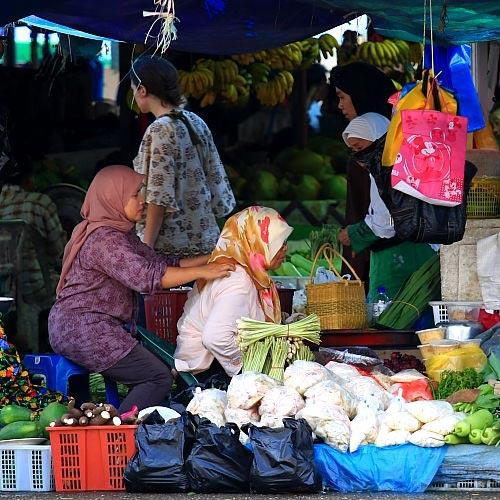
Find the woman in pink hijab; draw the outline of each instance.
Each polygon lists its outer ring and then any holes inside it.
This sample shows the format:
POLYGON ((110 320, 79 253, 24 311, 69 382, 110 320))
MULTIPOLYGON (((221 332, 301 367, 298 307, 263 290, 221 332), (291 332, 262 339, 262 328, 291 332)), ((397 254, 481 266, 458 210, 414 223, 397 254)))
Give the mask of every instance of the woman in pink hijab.
POLYGON ((142 216, 144 201, 142 193, 143 176, 124 166, 110 166, 100 171, 93 180, 82 207, 83 222, 76 226, 64 252, 62 272, 57 289, 57 299, 49 315, 49 338, 54 351, 63 355, 92 372, 96 372, 129 387, 129 393, 120 406, 120 413, 127 412, 136 404, 140 409, 160 404, 168 394, 172 379, 169 369, 157 358, 143 347, 124 329, 124 325, 135 321, 135 292, 150 294, 160 289, 174 287, 199 279, 211 280, 227 276, 235 267, 230 264, 207 264, 207 256, 188 259, 177 259, 158 255, 149 247, 141 242, 134 232, 135 224, 142 216))

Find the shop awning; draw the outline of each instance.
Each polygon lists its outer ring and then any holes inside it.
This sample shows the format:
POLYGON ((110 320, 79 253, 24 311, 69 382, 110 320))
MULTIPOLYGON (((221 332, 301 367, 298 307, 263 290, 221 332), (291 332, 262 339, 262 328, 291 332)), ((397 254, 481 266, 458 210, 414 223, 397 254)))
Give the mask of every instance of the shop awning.
MULTIPOLYGON (((361 14, 368 14, 378 32, 384 35, 415 41, 422 40, 423 0, 296 0, 175 0, 178 19, 179 40, 173 46, 179 50, 216 54, 223 54, 254 51, 280 45, 316 34, 339 25, 361 14)), ((0 26, 32 15, 47 21, 72 29, 106 38, 132 42, 143 42, 152 21, 152 17, 144 18, 143 11, 154 11, 154 0, 44 0, 18 0, 4 3, 0 10, 0 26)), ((433 0, 435 39, 438 43, 455 44, 500 39, 500 2, 496 0, 433 0), (444 30, 439 32, 441 19, 444 30)))

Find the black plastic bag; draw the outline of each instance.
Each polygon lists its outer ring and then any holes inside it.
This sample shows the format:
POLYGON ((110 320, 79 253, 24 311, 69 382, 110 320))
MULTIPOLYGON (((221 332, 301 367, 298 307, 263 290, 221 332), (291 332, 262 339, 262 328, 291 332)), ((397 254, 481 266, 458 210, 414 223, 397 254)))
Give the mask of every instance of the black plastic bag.
POLYGON ((383 136, 367 148, 356 153, 353 157, 358 164, 367 169, 374 178, 382 199, 391 214, 396 235, 394 242, 407 241, 442 244, 448 245, 461 240, 464 234, 467 217, 467 196, 473 178, 477 172, 477 168, 469 161, 465 161, 464 170, 463 203, 453 207, 434 205, 391 188, 391 177, 392 167, 382 166, 381 162, 386 136, 383 136))
POLYGON ((254 455, 250 476, 250 487, 252 492, 261 493, 292 493, 317 492, 321 490, 322 483, 314 463, 313 438, 311 428, 304 419, 288 419, 283 419, 284 427, 280 428, 257 427, 251 424, 243 427, 243 431, 249 434, 251 444, 254 455))
POLYGON ((135 438, 138 451, 129 462, 124 473, 125 484, 127 492, 154 492, 163 493, 178 492, 183 493, 189 491, 189 484, 185 469, 185 459, 191 451, 194 439, 197 424, 199 418, 186 412, 176 419, 165 422, 156 410, 138 427, 135 438))
POLYGON ((186 471, 192 491, 199 493, 226 493, 249 492, 250 469, 252 464, 253 455, 250 450, 240 443, 239 438, 240 432, 237 425, 229 423, 221 428, 206 419, 201 418, 197 428, 195 442, 186 463, 186 471))

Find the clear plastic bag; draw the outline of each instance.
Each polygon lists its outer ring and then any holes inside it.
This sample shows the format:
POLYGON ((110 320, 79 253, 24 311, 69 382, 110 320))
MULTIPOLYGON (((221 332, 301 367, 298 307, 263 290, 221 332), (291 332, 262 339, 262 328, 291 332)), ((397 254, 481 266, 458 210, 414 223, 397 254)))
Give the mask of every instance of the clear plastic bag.
POLYGON ((192 399, 185 410, 189 411, 192 415, 199 415, 206 418, 216 425, 221 426, 225 425, 225 419, 224 414, 227 402, 226 392, 218 389, 209 389, 203 390, 197 388, 192 399))
POLYGON ((473 368, 479 371, 483 368, 487 361, 487 358, 481 347, 473 343, 463 344, 456 348, 448 350, 440 354, 436 354, 430 357, 425 363, 427 374, 431 379, 440 382, 441 373, 445 370, 456 371, 461 371, 467 368, 473 368))
POLYGON ((453 407, 447 401, 417 401, 408 403, 407 404, 405 409, 421 422, 425 424, 454 413, 453 407))
POLYGON ((304 395, 308 404, 331 404, 339 406, 344 409, 347 414, 350 418, 354 417, 356 413, 356 409, 358 401, 347 389, 342 387, 334 381, 327 380, 313 386, 306 391, 304 395))
POLYGON ((348 450, 350 441, 350 424, 348 420, 323 420, 316 426, 315 434, 322 439, 328 445, 342 452, 346 452, 348 450))
POLYGON ((343 421, 347 423, 350 421, 345 411, 341 407, 331 404, 322 403, 320 404, 306 404, 306 406, 296 414, 296 418, 298 419, 302 418, 306 420, 314 432, 319 424, 324 421, 334 420, 343 421))
POLYGON ((311 387, 323 381, 332 379, 330 372, 323 366, 316 362, 298 360, 287 368, 284 373, 284 382, 285 386, 290 387, 302 395, 311 387))
POLYGON ((250 409, 258 403, 270 389, 279 385, 276 380, 262 373, 246 372, 232 378, 231 382, 228 387, 227 396, 228 407, 233 408, 250 409))
POLYGON ((293 388, 286 386, 281 386, 270 389, 263 397, 259 409, 259 414, 263 415, 267 414, 275 416, 293 416, 305 406, 304 398, 293 388))
POLYGON ((374 443, 377 437, 379 429, 379 424, 376 412, 372 409, 364 405, 359 405, 357 412, 357 414, 351 422, 350 427, 351 432, 349 448, 351 453, 355 452, 362 444, 369 444, 374 443))

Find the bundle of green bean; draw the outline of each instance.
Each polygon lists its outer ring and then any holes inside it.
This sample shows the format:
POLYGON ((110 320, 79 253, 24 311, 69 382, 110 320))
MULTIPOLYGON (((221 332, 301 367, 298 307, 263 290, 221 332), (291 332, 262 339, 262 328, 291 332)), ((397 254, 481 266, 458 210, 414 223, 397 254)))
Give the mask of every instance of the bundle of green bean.
POLYGON ((285 325, 259 321, 248 318, 241 318, 237 322, 239 348, 244 351, 252 344, 268 337, 282 337, 303 340, 316 344, 320 344, 320 323, 318 315, 312 314, 303 319, 296 322, 285 325))
POLYGON ((302 342, 305 340, 316 344, 320 344, 320 328, 319 319, 315 314, 289 325, 277 325, 273 323, 262 322, 244 318, 238 321, 239 344, 243 354, 243 371, 254 371, 264 373, 282 382, 286 363, 290 364, 297 360, 305 360, 310 361, 314 360, 314 355, 308 346, 302 342))
POLYGON ((416 271, 411 275, 402 287, 387 309, 381 314, 377 323, 381 326, 394 329, 403 329, 410 328, 427 306, 430 301, 434 300, 438 296, 440 289, 440 260, 438 254, 429 259, 416 271))

